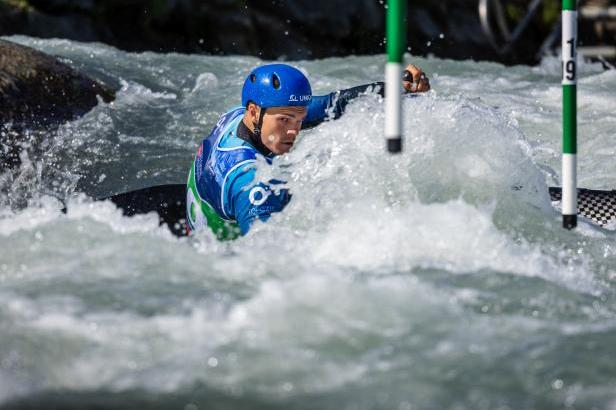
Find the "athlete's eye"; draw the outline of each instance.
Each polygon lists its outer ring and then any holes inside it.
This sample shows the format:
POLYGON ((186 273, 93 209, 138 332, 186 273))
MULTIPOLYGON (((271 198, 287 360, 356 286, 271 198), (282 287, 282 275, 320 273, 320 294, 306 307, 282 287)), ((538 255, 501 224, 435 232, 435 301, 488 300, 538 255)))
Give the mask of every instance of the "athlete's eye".
POLYGON ((286 117, 281 117, 280 120, 282 122, 285 124, 288 123, 289 119, 286 117))

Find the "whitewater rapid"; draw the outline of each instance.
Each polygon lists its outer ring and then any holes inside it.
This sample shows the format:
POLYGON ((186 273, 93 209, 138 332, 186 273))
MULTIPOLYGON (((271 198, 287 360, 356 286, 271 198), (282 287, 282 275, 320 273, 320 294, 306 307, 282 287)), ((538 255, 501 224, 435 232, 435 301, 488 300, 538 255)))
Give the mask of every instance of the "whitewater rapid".
MULTIPOLYGON (((29 148, 18 173, 0 179, 0 408, 52 402, 65 407, 97 404, 112 408, 208 408, 455 409, 585 408, 616 409, 616 251, 614 227, 601 228, 581 220, 578 230, 564 231, 546 187, 560 185, 561 95, 559 59, 547 58, 537 67, 507 67, 492 63, 405 57, 429 73, 433 91, 404 101, 404 154, 390 157, 385 151, 383 101, 377 94, 366 95, 350 104, 344 117, 302 132, 294 151, 257 170, 260 176, 285 180, 294 197, 288 207, 265 224, 258 222, 248 235, 228 244, 216 241, 207 231, 183 240, 173 236, 153 214, 125 217, 111 202, 95 202, 89 198, 157 184, 184 182, 196 148, 224 111, 238 105, 241 86, 249 69, 263 62, 257 58, 123 52, 105 45, 16 37, 7 38, 57 56, 77 68, 118 88, 117 98, 46 136, 43 149, 29 148)), ((614 129, 616 125, 616 70, 604 70, 600 64, 582 63, 579 69, 579 184, 585 188, 616 189, 614 129)), ((308 73, 315 95, 383 79, 384 56, 351 56, 293 63, 308 73)))

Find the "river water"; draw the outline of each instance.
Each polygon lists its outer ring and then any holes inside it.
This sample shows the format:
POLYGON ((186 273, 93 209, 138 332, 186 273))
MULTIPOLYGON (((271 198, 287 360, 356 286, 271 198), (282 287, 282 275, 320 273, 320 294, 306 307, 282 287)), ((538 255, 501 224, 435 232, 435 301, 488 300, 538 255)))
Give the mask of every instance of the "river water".
MULTIPOLYGON (((559 214, 551 205, 546 187, 560 184, 560 61, 549 57, 536 67, 506 67, 493 63, 410 58, 428 72, 434 90, 426 95, 404 99, 405 152, 391 157, 383 150, 384 102, 376 95, 367 95, 351 103, 343 117, 303 132, 294 150, 258 173, 286 180, 294 198, 286 209, 235 242, 221 243, 205 232, 190 238, 175 239, 153 214, 125 218, 111 202, 95 202, 88 198, 157 184, 183 182, 199 142, 225 110, 237 105, 245 73, 263 61, 256 58, 124 52, 102 45, 11 36, 14 41, 48 52, 119 89, 115 103, 100 103, 92 112, 46 136, 46 141, 25 151, 18 175, 3 175, 0 202, 0 408, 96 408, 227 409, 235 408, 334 409, 616 409, 616 225, 603 229, 582 220, 573 232, 562 230, 559 214), (69 201, 65 215, 58 197, 69 201)), ((579 183, 585 188, 615 188, 616 71, 580 63, 579 100, 579 183)), ((294 62, 308 74, 316 94, 383 79, 383 55, 294 62)))

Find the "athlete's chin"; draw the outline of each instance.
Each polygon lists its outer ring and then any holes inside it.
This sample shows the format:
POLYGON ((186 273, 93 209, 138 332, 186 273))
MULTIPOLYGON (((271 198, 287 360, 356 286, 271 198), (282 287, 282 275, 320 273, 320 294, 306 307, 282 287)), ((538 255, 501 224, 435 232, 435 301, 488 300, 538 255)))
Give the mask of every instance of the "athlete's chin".
POLYGON ((272 151, 277 155, 279 155, 287 153, 290 151, 294 144, 291 142, 289 143, 280 143, 276 145, 272 151))

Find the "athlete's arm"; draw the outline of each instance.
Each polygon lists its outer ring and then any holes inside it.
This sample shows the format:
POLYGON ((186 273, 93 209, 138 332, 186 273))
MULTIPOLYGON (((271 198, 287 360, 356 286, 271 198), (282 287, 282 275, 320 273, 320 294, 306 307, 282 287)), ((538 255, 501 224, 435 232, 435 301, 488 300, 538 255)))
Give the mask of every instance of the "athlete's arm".
POLYGON ((367 84, 333 92, 322 96, 313 96, 308 109, 307 115, 302 124, 303 129, 314 127, 327 119, 337 119, 343 114, 346 107, 349 102, 357 97, 370 91, 377 93, 382 96, 384 95, 384 82, 374 82, 376 83, 367 84))
POLYGON ((243 235, 247 233, 252 223, 257 219, 265 221, 275 212, 280 212, 286 205, 289 201, 290 195, 286 189, 282 189, 278 192, 274 191, 277 181, 271 181, 268 183, 255 183, 254 180, 256 170, 253 163, 241 168, 229 174, 225 191, 225 212, 236 220, 243 235))
MULTIPOLYGON (((303 129, 314 127, 327 119, 338 119, 343 113, 348 103, 352 100, 363 94, 370 92, 376 93, 383 97, 385 85, 383 82, 376 82, 333 92, 322 96, 313 96, 309 106, 307 115, 302 125, 303 129)), ((410 76, 404 77, 402 84, 405 90, 410 93, 427 92, 430 88, 429 80, 420 68, 410 63, 405 70, 409 72, 410 76)))

